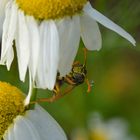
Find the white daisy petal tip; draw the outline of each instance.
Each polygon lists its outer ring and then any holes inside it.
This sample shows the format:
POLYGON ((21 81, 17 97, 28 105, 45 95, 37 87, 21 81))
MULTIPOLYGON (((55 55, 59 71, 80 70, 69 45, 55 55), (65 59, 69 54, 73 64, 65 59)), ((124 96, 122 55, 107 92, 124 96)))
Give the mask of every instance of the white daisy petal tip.
POLYGON ((60 37, 60 56, 58 70, 59 71, 61 76, 65 76, 67 74, 71 71, 72 65, 77 53, 79 45, 80 39, 80 20, 79 16, 73 16, 75 17, 71 18, 70 17, 63 20, 61 23, 57 24, 60 37))
POLYGON ((81 31, 81 35, 83 42, 88 50, 95 50, 99 51, 101 49, 102 43, 102 39, 99 27, 96 21, 87 14, 86 13, 82 13, 84 14, 80 17, 81 31))
POLYGON ((136 41, 132 36, 132 42, 130 42, 134 45, 132 46, 136 46, 136 41))
POLYGON ((122 28, 112 21, 103 15, 91 6, 92 5, 88 2, 85 6, 83 10, 84 10, 84 12, 90 16, 92 18, 107 28, 115 32, 127 40, 131 43, 132 43, 133 46, 136 46, 136 42, 134 38, 122 28))

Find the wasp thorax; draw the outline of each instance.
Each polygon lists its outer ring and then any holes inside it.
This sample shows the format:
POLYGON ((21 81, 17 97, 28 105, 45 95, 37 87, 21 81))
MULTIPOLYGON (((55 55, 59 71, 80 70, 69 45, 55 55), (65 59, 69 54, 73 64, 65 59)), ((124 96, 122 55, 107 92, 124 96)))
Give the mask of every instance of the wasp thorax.
POLYGON ((83 8, 83 7, 87 1, 88 0, 16 0, 16 2, 19 8, 25 12, 25 14, 33 16, 38 19, 42 19, 40 20, 47 19, 54 19, 61 18, 67 16, 72 16, 76 14, 81 12, 83 8))
POLYGON ((10 84, 4 82, 0 82, 0 139, 1 139, 3 135, 8 128, 13 122, 14 118, 19 115, 24 113, 25 110, 23 102, 24 101, 24 97, 21 91, 15 87, 10 85, 10 84))

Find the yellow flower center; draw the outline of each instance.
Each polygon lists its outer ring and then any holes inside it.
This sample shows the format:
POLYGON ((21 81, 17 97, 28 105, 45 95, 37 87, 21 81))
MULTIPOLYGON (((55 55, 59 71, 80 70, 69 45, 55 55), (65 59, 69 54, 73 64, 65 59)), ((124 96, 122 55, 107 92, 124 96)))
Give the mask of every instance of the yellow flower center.
POLYGON ((61 18, 67 16, 72 16, 76 14, 81 12, 83 8, 84 5, 86 4, 87 0, 16 0, 16 2, 19 8, 23 10, 25 13, 25 14, 33 16, 38 19, 42 19, 40 20, 47 19, 54 19, 61 18))
POLYGON ((17 116, 24 113, 25 112, 25 108, 23 103, 24 99, 23 93, 20 90, 13 86, 9 84, 4 82, 0 82, 0 138, 1 140, 4 133, 12 123, 14 119, 17 116))

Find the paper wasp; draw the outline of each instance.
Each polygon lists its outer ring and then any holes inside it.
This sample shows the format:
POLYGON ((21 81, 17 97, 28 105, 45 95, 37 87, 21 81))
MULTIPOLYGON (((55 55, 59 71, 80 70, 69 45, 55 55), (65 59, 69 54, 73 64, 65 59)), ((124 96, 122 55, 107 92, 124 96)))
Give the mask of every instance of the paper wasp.
POLYGON ((45 98, 39 99, 35 102, 53 102, 59 99, 65 95, 69 93, 73 89, 77 86, 83 84, 85 82, 87 83, 88 87, 87 92, 90 92, 91 88, 91 86, 87 78, 86 61, 86 51, 88 50, 84 49, 84 55, 85 57, 84 64, 79 63, 81 62, 76 61, 72 66, 72 68, 69 74, 68 73, 65 77, 61 77, 59 72, 58 72, 56 80, 56 82, 55 86, 53 90, 54 95, 52 97, 48 98, 45 98), (63 93, 62 94, 61 87, 65 84, 67 84, 67 87, 63 93))

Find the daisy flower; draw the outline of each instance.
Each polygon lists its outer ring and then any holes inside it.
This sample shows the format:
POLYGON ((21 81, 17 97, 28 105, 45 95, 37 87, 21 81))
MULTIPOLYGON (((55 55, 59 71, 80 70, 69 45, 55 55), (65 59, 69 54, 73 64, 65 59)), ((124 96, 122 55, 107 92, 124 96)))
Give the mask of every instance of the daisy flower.
POLYGON ((128 125, 125 121, 120 118, 113 118, 107 121, 105 121, 101 118, 100 114, 96 113, 93 113, 89 119, 88 125, 87 129, 85 129, 79 128, 74 130, 71 135, 71 140, 103 140, 139 140, 136 137, 130 134, 129 135, 128 129, 128 125))
POLYGON ((24 98, 23 94, 20 90, 13 86, 9 84, 4 82, 0 82, 0 139, 3 140, 52 140, 67 140, 67 139, 63 131, 56 121, 41 107, 37 104, 33 110, 28 110, 24 105, 24 98))
POLYGON ((123 120, 119 118, 114 118, 107 121, 106 122, 102 120, 101 116, 97 112, 97 114, 94 113, 89 121, 89 124, 90 136, 92 140, 137 140, 137 138, 129 134, 128 129, 128 124, 123 120))
MULTIPOLYGON (((114 31, 135 45, 135 40, 125 31, 120 27, 111 21, 100 13, 91 6, 88 0, 9 0, 6 7, 6 13, 4 22, 3 27, 2 46, 1 57, 1 64, 6 64, 9 70, 14 57, 13 46, 16 46, 17 55, 20 80, 24 81, 28 69, 35 87, 40 88, 46 89, 47 88, 51 90, 53 89, 55 84, 57 72, 59 71, 60 75, 64 76, 70 72, 72 65, 78 49, 80 38, 81 37, 84 43, 88 50, 100 50, 101 46, 101 36, 99 28, 97 22, 101 23, 104 26, 114 31)), ((1 4, 5 2, 5 0, 1 0, 1 4)))

